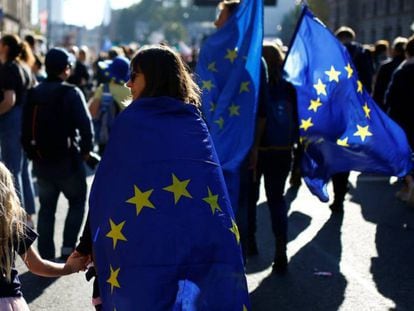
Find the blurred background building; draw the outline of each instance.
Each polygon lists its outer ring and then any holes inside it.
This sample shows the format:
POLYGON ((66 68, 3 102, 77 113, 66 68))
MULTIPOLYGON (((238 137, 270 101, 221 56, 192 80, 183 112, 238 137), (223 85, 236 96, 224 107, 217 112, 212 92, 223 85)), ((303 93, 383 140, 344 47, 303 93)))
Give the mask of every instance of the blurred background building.
POLYGON ((384 39, 392 41, 396 36, 410 36, 413 32, 412 27, 414 20, 414 0, 328 0, 330 10, 330 14, 328 24, 333 30, 337 29, 340 25, 347 25, 353 28, 357 35, 357 40, 364 43, 373 43, 380 39, 384 39))
POLYGON ((31 0, 0 0, 0 29, 2 33, 15 33, 20 34, 26 31, 31 28, 30 18, 31 16, 31 0))

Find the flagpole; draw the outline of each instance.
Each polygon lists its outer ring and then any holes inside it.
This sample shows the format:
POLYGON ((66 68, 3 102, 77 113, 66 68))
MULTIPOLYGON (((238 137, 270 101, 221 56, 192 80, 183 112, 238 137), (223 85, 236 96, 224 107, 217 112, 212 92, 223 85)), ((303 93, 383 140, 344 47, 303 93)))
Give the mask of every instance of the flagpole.
POLYGON ((295 30, 293 34, 288 47, 288 51, 285 57, 282 68, 284 67, 286 60, 287 60, 291 50, 291 48, 295 39, 300 26, 306 12, 307 8, 306 0, 301 0, 302 10, 301 14, 296 25, 295 30))

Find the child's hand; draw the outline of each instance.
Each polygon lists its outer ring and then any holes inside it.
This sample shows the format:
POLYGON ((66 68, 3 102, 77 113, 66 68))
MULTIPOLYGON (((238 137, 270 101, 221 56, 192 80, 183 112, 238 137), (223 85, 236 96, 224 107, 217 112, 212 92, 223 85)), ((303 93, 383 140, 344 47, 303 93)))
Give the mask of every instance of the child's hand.
POLYGON ((91 262, 90 256, 81 255, 81 254, 76 251, 74 251, 69 257, 66 262, 65 264, 65 268, 72 273, 78 272, 82 270, 83 271, 85 270, 87 265, 91 262))

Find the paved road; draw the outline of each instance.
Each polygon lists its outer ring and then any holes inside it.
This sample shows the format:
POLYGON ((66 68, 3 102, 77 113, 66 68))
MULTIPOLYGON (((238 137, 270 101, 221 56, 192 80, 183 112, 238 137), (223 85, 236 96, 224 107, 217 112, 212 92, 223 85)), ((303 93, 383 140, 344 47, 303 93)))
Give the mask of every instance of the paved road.
MULTIPOLYGON (((271 274, 271 265, 274 249, 274 242, 271 231, 267 207, 263 194, 258 209, 258 232, 259 256, 249 260, 247 266, 247 275, 253 310, 259 311, 294 310, 414 310, 414 210, 397 201, 394 196, 397 186, 391 184, 388 179, 359 175, 354 172, 351 176, 352 189, 347 197, 344 215, 332 215, 326 204, 321 203, 303 186, 297 191, 288 188, 288 197, 290 202, 289 221, 289 271, 284 277, 271 274), (315 272, 329 272, 330 276, 316 275, 315 272)), ((91 287, 82 274, 78 274, 57 279, 48 279, 36 277, 29 273, 19 264, 22 277, 24 294, 32 310, 92 310, 89 300, 91 287)), ((56 222, 55 242, 59 245, 61 240, 61 228, 65 214, 65 204, 60 200, 56 222)))

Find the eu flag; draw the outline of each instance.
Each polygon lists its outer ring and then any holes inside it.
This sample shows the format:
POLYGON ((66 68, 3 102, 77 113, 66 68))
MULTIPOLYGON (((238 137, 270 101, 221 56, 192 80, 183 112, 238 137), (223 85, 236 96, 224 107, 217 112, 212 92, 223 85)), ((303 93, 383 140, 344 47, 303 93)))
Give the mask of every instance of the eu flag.
POLYGON ((146 98, 135 101, 117 117, 106 150, 95 177, 89 201, 91 229, 100 289, 105 310, 249 310, 249 300, 240 247, 240 238, 231 207, 222 172, 208 130, 195 106, 165 97, 155 98, 146 98))
POLYGON ((302 163, 302 170, 306 183, 312 192, 323 201, 329 201, 326 185, 333 174, 353 170, 392 176, 404 176, 411 170, 411 152, 404 133, 401 128, 382 112, 366 91, 358 78, 356 70, 346 49, 326 27, 305 6, 295 36, 285 63, 284 68, 287 78, 296 88, 298 96, 298 110, 301 140, 304 146, 305 152, 302 163))
POLYGON ((219 159, 223 169, 233 208, 237 208, 239 184, 239 171, 241 164, 245 159, 253 143, 254 135, 260 75, 260 64, 263 36, 263 0, 243 0, 227 22, 205 41, 201 49, 199 59, 196 70, 198 77, 199 84, 203 91, 202 96, 202 110, 215 145, 219 159))

